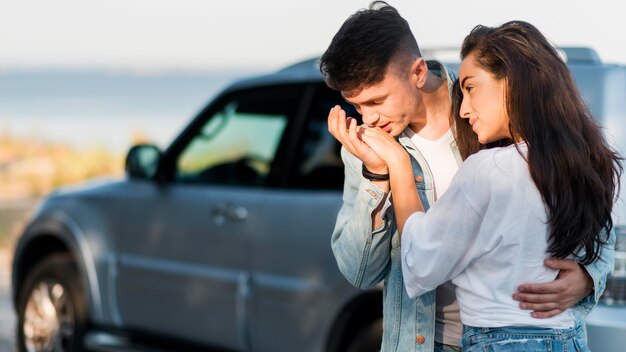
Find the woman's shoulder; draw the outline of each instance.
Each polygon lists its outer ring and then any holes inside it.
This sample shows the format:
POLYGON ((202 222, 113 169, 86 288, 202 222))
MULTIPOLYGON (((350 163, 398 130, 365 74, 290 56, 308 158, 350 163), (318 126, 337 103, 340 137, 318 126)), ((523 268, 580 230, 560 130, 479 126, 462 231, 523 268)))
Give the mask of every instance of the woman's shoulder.
POLYGON ((475 168, 479 167, 481 168, 487 167, 491 165, 495 166, 496 162, 500 160, 505 160, 511 157, 513 153, 518 153, 514 145, 503 147, 497 147, 486 149, 481 150, 476 153, 471 155, 464 161, 463 166, 467 168, 475 168))
POLYGON ((466 177, 477 178, 481 179, 506 176, 507 177, 513 177, 513 174, 518 173, 521 168, 526 168, 525 155, 526 150, 525 145, 512 145, 505 147, 498 147, 482 150, 468 157, 460 168, 459 173, 464 173, 466 177))
POLYGON ((486 209, 491 202, 496 201, 506 201, 510 195, 511 187, 515 187, 521 177, 525 177, 528 172, 524 158, 520 153, 525 151, 521 147, 519 151, 513 144, 513 146, 492 148, 481 151, 468 157, 461 166, 455 178, 456 185, 470 202, 475 210, 482 212, 478 209, 486 209))
POLYGON ((473 164, 478 163, 492 162, 500 160, 506 160, 510 158, 515 155, 522 156, 521 154, 525 155, 527 152, 527 148, 525 143, 519 143, 503 147, 495 147, 487 149, 483 149, 476 153, 471 155, 466 159, 465 163, 473 164))

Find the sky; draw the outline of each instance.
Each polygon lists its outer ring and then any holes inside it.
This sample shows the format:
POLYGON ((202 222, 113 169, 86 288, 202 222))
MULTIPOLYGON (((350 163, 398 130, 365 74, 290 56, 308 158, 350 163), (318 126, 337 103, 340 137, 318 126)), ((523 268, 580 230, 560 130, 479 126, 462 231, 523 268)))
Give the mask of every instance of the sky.
MULTIPOLYGON (((146 73, 167 70, 192 70, 210 71, 245 68, 255 70, 275 69, 322 53, 343 21, 355 11, 368 6, 369 1, 360 0, 56 0, 0 0, 0 70, 62 68, 103 68, 129 70, 146 73)), ((554 44, 566 46, 590 46, 596 49, 603 61, 626 64, 626 22, 624 16, 626 5, 618 1, 544 0, 505 1, 487 0, 459 1, 388 0, 409 22, 421 48, 458 47, 463 39, 476 24, 497 25, 513 19, 525 20, 535 24, 554 44)))

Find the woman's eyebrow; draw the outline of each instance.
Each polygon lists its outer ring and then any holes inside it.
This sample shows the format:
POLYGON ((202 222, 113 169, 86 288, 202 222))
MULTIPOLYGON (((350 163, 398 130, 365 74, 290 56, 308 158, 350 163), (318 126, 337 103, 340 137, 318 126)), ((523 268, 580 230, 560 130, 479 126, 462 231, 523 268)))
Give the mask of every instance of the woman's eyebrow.
POLYGON ((472 76, 467 76, 463 78, 460 85, 462 89, 463 87, 464 89, 465 83, 468 79, 473 78, 473 76, 472 76))

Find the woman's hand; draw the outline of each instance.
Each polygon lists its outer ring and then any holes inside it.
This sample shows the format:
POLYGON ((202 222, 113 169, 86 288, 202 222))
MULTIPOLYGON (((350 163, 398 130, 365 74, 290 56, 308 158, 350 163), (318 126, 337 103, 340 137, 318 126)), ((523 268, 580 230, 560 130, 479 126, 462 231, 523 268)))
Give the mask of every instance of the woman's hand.
POLYGON ((361 138, 388 166, 390 177, 390 187, 393 194, 392 200, 397 223, 400 236, 402 236, 405 224, 410 215, 417 211, 423 211, 424 209, 419 197, 416 186, 412 167, 409 155, 405 149, 391 136, 379 128, 362 127, 361 130, 361 138))
POLYGON ((361 127, 359 135, 362 141, 366 143, 378 157, 380 157, 387 166, 395 166, 409 161, 408 155, 405 149, 400 145, 396 139, 378 127, 361 127))

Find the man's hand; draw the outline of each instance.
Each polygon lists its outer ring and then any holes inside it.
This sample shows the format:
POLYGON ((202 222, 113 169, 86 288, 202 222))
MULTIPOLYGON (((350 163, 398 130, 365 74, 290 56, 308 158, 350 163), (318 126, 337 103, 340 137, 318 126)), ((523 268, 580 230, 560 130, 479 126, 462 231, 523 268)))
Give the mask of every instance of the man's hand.
POLYGON ((363 162, 369 171, 376 173, 384 174, 388 173, 386 163, 366 144, 359 138, 360 128, 356 125, 357 121, 351 117, 346 117, 346 112, 337 105, 330 110, 328 118, 328 130, 348 151, 363 162))
POLYGON ((558 314, 571 307, 578 302, 591 293, 593 288, 593 281, 591 277, 584 268, 574 260, 556 259, 548 259, 543 262, 547 267, 560 270, 556 280, 547 283, 537 284, 523 284, 518 287, 518 292, 513 295, 514 300, 520 301, 520 309, 532 310, 531 316, 535 318, 550 318, 558 314))

